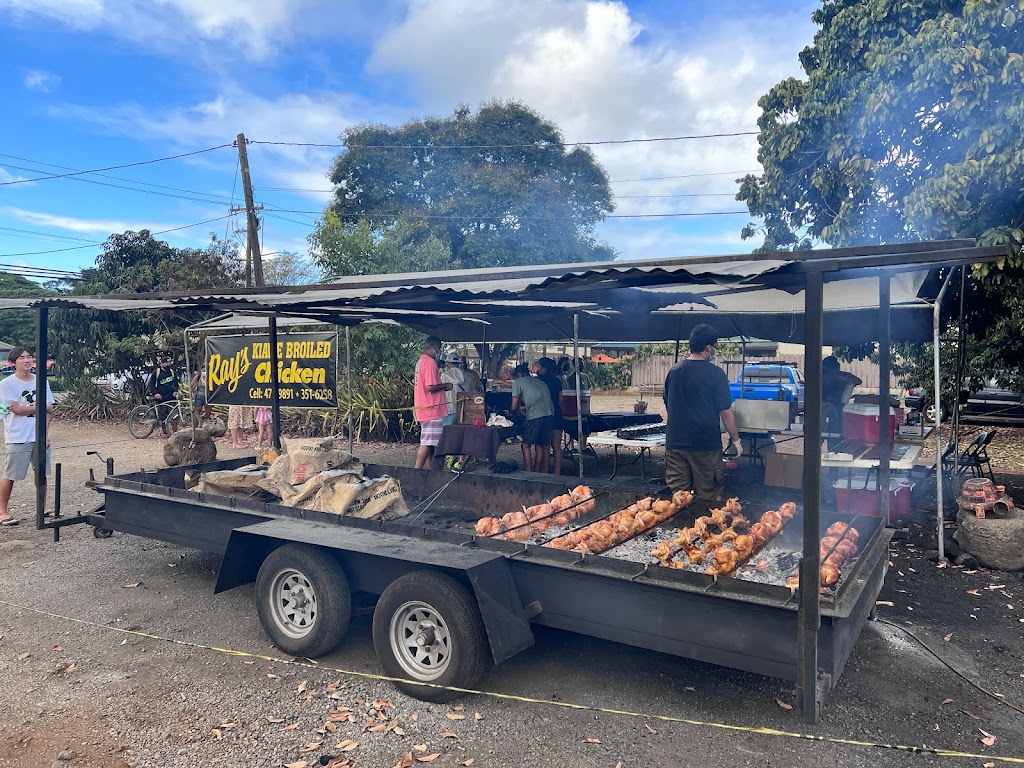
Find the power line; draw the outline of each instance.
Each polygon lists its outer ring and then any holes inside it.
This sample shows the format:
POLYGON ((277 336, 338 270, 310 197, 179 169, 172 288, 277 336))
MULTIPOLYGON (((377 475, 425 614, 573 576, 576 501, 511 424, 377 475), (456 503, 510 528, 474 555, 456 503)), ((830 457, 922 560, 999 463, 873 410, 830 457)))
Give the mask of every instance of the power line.
POLYGON ((758 131, 737 132, 627 139, 571 142, 540 141, 531 143, 511 144, 493 144, 455 145, 433 144, 407 145, 368 145, 358 144, 353 147, 340 143, 326 143, 250 140, 246 143, 264 145, 362 149, 413 149, 426 150, 449 149, 457 150, 533 148, 612 145, 666 142, 720 138, 726 138, 758 135, 758 131))
POLYGON ((8 235, 14 237, 22 237, 29 236, 28 239, 50 239, 71 241, 84 242, 92 242, 87 239, 75 237, 21 229, 0 226, 0 231, 4 231, 14 233, 23 233, 20 235, 8 235))
POLYGON ((629 179, 612 180, 608 183, 620 183, 646 181, 668 180, 716 176, 757 173, 760 171, 756 170, 749 170, 747 171, 729 171, 691 174, 672 176, 648 177, 629 179))
MULTIPOLYGON (((1 254, 0 257, 8 257, 45 254, 70 251, 101 246, 107 241, 98 241, 84 245, 65 248, 39 251, 1 254)), ((159 231, 151 232, 150 235, 161 235, 223 220, 230 217, 231 214, 228 215, 177 227, 159 231)))
POLYGON ((152 164, 201 154, 233 146, 232 142, 216 146, 190 152, 148 160, 110 166, 82 171, 78 171, 61 174, 53 174, 27 179, 21 179, 4 182, 0 182, 0 186, 8 186, 52 179, 65 178, 87 174, 92 174, 106 171, 152 164))
MULTIPOLYGON (((491 216, 485 216, 413 214, 403 214, 399 216, 391 213, 353 213, 349 214, 335 214, 342 218, 392 217, 410 219, 475 220, 503 220, 509 218, 513 218, 517 220, 537 220, 570 219, 575 217, 563 216, 537 216, 510 214, 491 216)), ((659 218, 738 215, 750 215, 747 210, 739 211, 681 212, 658 214, 609 214, 604 218, 630 219, 635 218, 659 218)), ((301 210, 279 209, 274 212, 319 215, 323 212, 301 210)))

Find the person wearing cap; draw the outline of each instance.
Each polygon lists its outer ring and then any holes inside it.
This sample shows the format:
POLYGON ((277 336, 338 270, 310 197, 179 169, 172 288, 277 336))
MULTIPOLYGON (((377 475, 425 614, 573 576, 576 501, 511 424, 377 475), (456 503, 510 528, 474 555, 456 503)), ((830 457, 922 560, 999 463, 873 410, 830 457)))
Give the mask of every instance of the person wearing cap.
POLYGON ((521 436, 524 467, 525 471, 547 472, 552 429, 553 413, 551 398, 547 385, 539 379, 531 376, 529 366, 523 362, 513 370, 514 381, 512 389, 511 411, 516 412, 522 406, 525 410, 526 419, 521 436))
POLYGON ((717 330, 702 323, 692 330, 689 340, 690 354, 670 369, 664 385, 664 398, 667 414, 666 455, 666 483, 672 491, 692 490, 697 498, 712 501, 721 499, 724 487, 723 454, 720 424, 724 424, 736 456, 742 455, 742 446, 736 424, 727 377, 723 371, 712 363, 718 338, 717 330))
MULTIPOLYGON (((0 525, 9 526, 18 524, 18 520, 10 514, 8 507, 15 482, 25 479, 30 464, 34 466, 39 440, 36 431, 36 375, 32 372, 37 362, 34 355, 23 346, 15 346, 9 351, 8 360, 14 367, 14 373, 0 382, 0 411, 3 415, 6 455, 3 477, 0 481, 0 525)), ((44 476, 50 472, 50 425, 54 400, 48 382, 46 388, 46 433, 43 441, 46 449, 44 476)))
POLYGON ((842 432, 842 414, 844 405, 848 402, 852 388, 860 385, 863 381, 852 373, 841 370, 839 361, 835 356, 829 355, 822 360, 822 432, 827 434, 830 448, 840 441, 834 436, 842 432))
POLYGON ((443 421, 444 425, 451 425, 457 423, 458 419, 457 407, 459 394, 466 392, 466 376, 461 367, 461 359, 457 352, 450 352, 445 358, 445 370, 441 371, 440 376, 441 381, 452 385, 450 389, 445 390, 445 395, 447 406, 447 414, 443 421))
POLYGON ((415 367, 414 386, 414 416, 421 426, 420 445, 417 452, 415 469, 431 468, 434 451, 440 439, 448 409, 445 392, 454 388, 452 384, 441 380, 436 358, 441 346, 440 338, 429 335, 424 342, 422 353, 415 367))
MULTIPOLYGON (((164 422, 171 407, 168 403, 175 400, 180 383, 177 371, 173 370, 173 356, 168 352, 159 354, 159 365, 150 375, 148 386, 149 397, 156 403, 160 421, 164 422)), ((168 425, 171 431, 174 431, 174 425, 168 425)))

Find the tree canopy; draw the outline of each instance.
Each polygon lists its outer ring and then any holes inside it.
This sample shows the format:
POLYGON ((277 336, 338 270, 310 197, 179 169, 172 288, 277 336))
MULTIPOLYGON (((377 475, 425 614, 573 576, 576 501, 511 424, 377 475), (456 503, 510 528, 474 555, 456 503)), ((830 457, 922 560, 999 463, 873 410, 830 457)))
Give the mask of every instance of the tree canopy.
MULTIPOLYGON (((170 291, 190 291, 236 287, 241 284, 241 271, 232 245, 213 239, 205 249, 173 247, 154 238, 148 230, 110 235, 93 267, 83 270, 83 279, 68 285, 66 292, 72 295, 91 295, 170 291)), ((80 376, 128 370, 140 370, 151 364, 156 350, 179 350, 184 343, 180 331, 200 318, 194 310, 168 310, 117 312, 82 310, 56 310, 50 324, 50 345, 60 371, 70 379, 80 376)))
MULTIPOLYGON (((31 310, 8 310, 0 313, 0 341, 15 345, 21 345, 34 348, 36 330, 35 313, 31 310)), ((0 297, 7 298, 39 297, 54 295, 54 291, 48 289, 22 276, 0 272, 0 297)))
POLYGON ((825 242, 835 246, 965 237, 984 245, 1007 244, 1012 258, 993 269, 982 265, 967 286, 967 333, 987 340, 988 367, 1024 365, 1024 304, 1019 287, 1024 279, 1020 255, 1024 229, 1024 2, 983 0, 826 0, 812 18, 820 26, 812 45, 799 54, 805 78, 790 78, 775 85, 760 101, 759 158, 765 172, 743 178, 738 196, 762 222, 746 226, 743 237, 764 237, 759 250, 790 250, 825 242))
POLYGON ((607 175, 587 147, 567 147, 558 128, 526 106, 513 102, 490 102, 475 112, 460 106, 450 117, 415 120, 401 126, 365 125, 347 130, 342 138, 347 148, 335 160, 329 176, 336 188, 329 212, 311 241, 318 258, 325 264, 333 259, 350 272, 367 273, 358 257, 360 244, 387 234, 405 258, 371 265, 371 269, 405 270, 420 247, 449 268, 492 267, 551 262, 569 262, 614 257, 610 248, 595 241, 592 228, 614 208, 607 175), (356 242, 350 256, 336 256, 328 249, 324 229, 351 236, 356 242))

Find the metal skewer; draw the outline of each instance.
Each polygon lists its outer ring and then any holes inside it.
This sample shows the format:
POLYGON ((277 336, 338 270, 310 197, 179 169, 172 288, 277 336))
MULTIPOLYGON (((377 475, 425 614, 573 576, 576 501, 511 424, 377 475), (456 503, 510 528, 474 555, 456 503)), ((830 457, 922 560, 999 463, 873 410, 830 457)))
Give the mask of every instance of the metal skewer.
POLYGON ((595 499, 606 493, 606 491, 602 491, 586 499, 583 499, 563 509, 535 519, 506 529, 490 535, 480 536, 483 538, 490 538, 498 536, 503 536, 508 533, 553 517, 564 512, 572 509, 591 500, 595 499))

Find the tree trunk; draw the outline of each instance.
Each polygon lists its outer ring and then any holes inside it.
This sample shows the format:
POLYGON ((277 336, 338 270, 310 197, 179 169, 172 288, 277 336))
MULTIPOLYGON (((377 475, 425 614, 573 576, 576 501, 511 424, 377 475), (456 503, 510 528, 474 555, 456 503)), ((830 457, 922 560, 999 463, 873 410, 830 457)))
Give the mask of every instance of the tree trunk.
POLYGON ((473 344, 481 361, 481 369, 485 377, 490 381, 496 380, 505 361, 517 353, 521 345, 517 344, 473 344))

